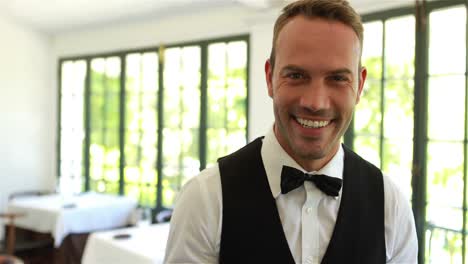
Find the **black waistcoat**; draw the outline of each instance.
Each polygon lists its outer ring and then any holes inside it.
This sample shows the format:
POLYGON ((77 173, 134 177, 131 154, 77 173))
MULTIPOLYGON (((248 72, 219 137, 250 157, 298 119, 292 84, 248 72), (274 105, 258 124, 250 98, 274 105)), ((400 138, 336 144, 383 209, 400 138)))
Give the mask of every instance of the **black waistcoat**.
MULTIPOLYGON (((232 154, 218 160, 221 176, 223 207, 222 229, 219 259, 219 263, 279 263, 283 264, 294 263, 282 226, 276 205, 270 189, 261 156, 262 139, 258 138, 243 148, 232 154)), ((344 168, 342 197, 334 230, 329 244, 321 263, 339 264, 343 263, 352 264, 378 264, 386 262, 386 256, 384 222, 384 201, 383 178, 380 170, 344 146, 344 168)))

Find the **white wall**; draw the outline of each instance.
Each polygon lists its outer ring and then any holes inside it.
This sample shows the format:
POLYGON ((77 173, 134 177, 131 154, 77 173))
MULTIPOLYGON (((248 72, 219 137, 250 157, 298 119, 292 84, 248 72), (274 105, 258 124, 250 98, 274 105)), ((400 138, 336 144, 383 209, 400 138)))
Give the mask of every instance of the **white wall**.
POLYGON ((249 115, 249 135, 250 139, 263 134, 273 122, 272 105, 267 93, 263 69, 265 61, 269 54, 271 47, 272 29, 275 16, 275 10, 268 13, 231 7, 214 9, 190 15, 168 17, 162 19, 123 24, 65 33, 56 35, 54 39, 54 47, 57 57, 67 57, 145 47, 157 46, 161 44, 173 44, 191 41, 245 34, 249 34, 251 39, 250 46, 250 70, 249 115))
MULTIPOLYGON (((0 52, 0 157, 0 211, 5 210, 7 198, 12 191, 32 189, 39 189, 50 188, 54 185, 56 117, 56 90, 52 81, 54 72, 51 66, 52 58, 51 41, 47 36, 34 32, 16 24, 4 17, 0 16, 1 47, 0 52)), ((0 228, 1 235, 4 228, 0 228)))

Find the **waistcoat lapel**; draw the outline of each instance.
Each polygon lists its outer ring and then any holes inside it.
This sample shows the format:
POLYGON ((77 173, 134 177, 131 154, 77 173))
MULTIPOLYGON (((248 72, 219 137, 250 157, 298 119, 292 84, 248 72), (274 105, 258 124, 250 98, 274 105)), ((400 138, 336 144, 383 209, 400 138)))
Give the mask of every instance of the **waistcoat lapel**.
POLYGON ((219 263, 281 263, 295 263, 286 240, 274 198, 271 193, 261 157, 261 150, 262 140, 259 138, 233 154, 219 160, 219 165, 221 176, 223 203, 223 215, 219 263))
POLYGON ((343 187, 340 207, 332 236, 326 252, 321 263, 328 263, 332 264, 339 263, 373 264, 386 263, 385 231, 384 208, 384 200, 383 177, 381 171, 373 165, 363 159, 343 145, 345 154, 344 161, 343 187))

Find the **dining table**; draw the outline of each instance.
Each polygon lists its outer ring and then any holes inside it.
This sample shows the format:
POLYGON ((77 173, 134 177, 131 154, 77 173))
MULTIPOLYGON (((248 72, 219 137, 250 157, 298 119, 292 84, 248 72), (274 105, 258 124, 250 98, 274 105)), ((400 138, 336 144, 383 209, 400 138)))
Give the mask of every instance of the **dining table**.
POLYGON ((156 223, 158 224, 145 225, 106 231, 93 232, 88 238, 82 260, 82 264, 106 264, 104 263, 121 264, 135 263, 142 264, 156 264, 163 263, 166 245, 169 232, 169 223, 156 223))
POLYGON ((22 214, 22 217, 16 218, 15 225, 19 231, 43 235, 49 235, 53 238, 54 255, 55 263, 80 263, 89 234, 96 231, 109 230, 125 227, 131 225, 138 205, 137 200, 133 198, 119 195, 90 192, 85 192, 74 195, 65 195, 57 193, 38 196, 28 196, 15 198, 9 201, 7 208, 8 212, 12 212, 22 214))
POLYGON ((78 233, 86 233, 94 231, 111 229, 126 226, 131 222, 132 215, 137 206, 137 200, 129 197, 115 195, 91 192, 86 192, 81 194, 70 196, 65 196, 58 194, 54 194, 39 196, 35 196, 19 197, 8 202, 8 212, 23 213, 23 217, 17 219, 15 223, 18 227, 43 233, 50 233, 54 239, 54 246, 59 247, 64 238, 69 234, 78 233))

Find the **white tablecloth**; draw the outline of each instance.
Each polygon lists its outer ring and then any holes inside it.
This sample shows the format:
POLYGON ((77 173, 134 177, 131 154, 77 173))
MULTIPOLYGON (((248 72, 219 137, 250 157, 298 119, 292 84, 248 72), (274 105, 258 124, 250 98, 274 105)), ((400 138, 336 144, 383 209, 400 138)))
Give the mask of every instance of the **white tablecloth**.
POLYGON ((17 198, 11 201, 8 206, 8 210, 12 212, 24 212, 26 215, 17 219, 15 224, 19 227, 43 233, 51 233, 54 239, 55 247, 59 247, 62 241, 68 234, 77 233, 86 233, 99 230, 104 230, 126 226, 131 219, 131 215, 137 205, 137 200, 130 198, 121 196, 93 193, 92 192, 70 197, 64 197, 57 194, 52 195, 17 198))
POLYGON ((169 223, 162 223, 145 226, 126 228, 117 230, 96 232, 91 234, 88 239, 82 259, 82 264, 127 264, 131 263, 140 264, 149 264, 162 263, 164 258, 166 244, 169 231, 169 223), (114 238, 115 235, 120 235, 125 234, 131 235, 127 238, 119 239, 114 238))

